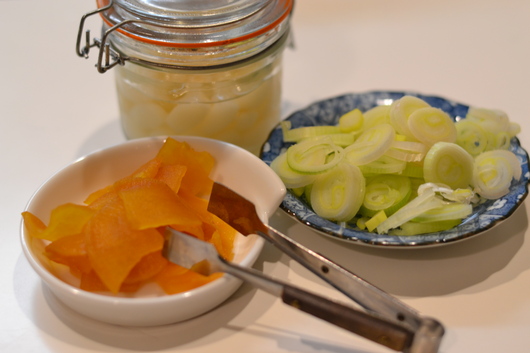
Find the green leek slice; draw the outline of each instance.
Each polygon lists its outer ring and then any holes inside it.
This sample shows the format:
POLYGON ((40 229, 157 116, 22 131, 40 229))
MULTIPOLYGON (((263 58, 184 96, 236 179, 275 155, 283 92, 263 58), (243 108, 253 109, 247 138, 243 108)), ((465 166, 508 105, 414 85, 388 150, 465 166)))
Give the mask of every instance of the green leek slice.
POLYGON ((464 149, 457 144, 446 142, 438 142, 432 146, 424 159, 424 178, 426 182, 439 183, 444 184, 453 189, 462 188, 466 188, 471 184, 473 176, 473 157, 464 149))
POLYGON ((476 156, 485 151, 488 145, 488 132, 476 121, 471 120, 467 119, 464 119, 459 121, 455 124, 457 135, 456 143, 465 149, 469 153, 473 156, 476 156))
POLYGON ((408 127, 411 133, 418 141, 423 142, 426 146, 431 146, 437 142, 442 141, 454 143, 456 141, 457 133, 455 125, 450 116, 439 108, 429 107, 416 109, 408 118, 408 127))
POLYGON ((386 214, 384 210, 382 210, 377 213, 371 218, 365 222, 365 225, 369 232, 371 232, 377 228, 381 223, 387 219, 387 218, 386 214))
POLYGON ((332 169, 317 177, 312 186, 310 199, 313 210, 320 216, 329 220, 342 222, 351 220, 357 213, 363 201, 365 192, 365 180, 359 168, 356 166, 344 162, 339 164, 332 169))
POLYGON ((354 143, 347 147, 344 151, 347 159, 351 164, 359 166, 375 161, 386 153, 394 141, 395 135, 395 131, 391 125, 387 124, 381 124, 364 131, 357 139, 354 143))
POLYGON ((405 167, 401 173, 401 175, 410 177, 415 178, 422 178, 424 177, 423 172, 423 163, 409 162, 405 163, 405 167))
POLYGON ((411 183, 408 177, 397 175, 378 175, 370 180, 366 185, 366 191, 362 206, 360 210, 360 214, 372 217, 379 211, 384 210, 387 216, 391 215, 408 202, 411 192, 411 183))

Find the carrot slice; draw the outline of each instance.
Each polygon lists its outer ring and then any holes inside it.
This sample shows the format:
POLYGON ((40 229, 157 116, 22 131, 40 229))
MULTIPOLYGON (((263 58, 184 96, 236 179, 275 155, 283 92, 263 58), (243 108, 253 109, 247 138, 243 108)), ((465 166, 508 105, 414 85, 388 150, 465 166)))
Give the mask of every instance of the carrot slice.
POLYGON ((155 278, 156 283, 168 294, 176 294, 185 292, 201 286, 221 277, 222 273, 216 273, 206 276, 172 263, 169 263, 155 278))
POLYGON ((206 195, 210 193, 213 183, 209 176, 215 165, 215 160, 212 155, 207 152, 194 150, 188 143, 176 141, 172 138, 168 138, 158 153, 156 158, 160 160, 163 164, 170 165, 185 165, 188 169, 182 181, 182 186, 194 194, 201 195, 206 195))
POLYGON ((50 216, 50 220, 47 227, 41 232, 35 236, 37 238, 54 241, 62 237, 80 233, 85 224, 90 218, 94 212, 94 211, 87 207, 87 206, 70 203, 66 203, 53 209, 50 216))
POLYGON ((40 218, 39 218, 33 214, 27 211, 22 212, 22 214, 24 222, 24 224, 28 232, 28 235, 33 238, 41 238, 41 235, 46 228, 46 225, 42 222, 40 218))
POLYGON ((154 178, 157 174, 161 164, 161 161, 155 158, 149 161, 144 164, 130 175, 114 183, 96 191, 91 193, 85 200, 84 203, 88 205, 91 204, 102 196, 114 190, 116 184, 132 178, 154 178))
POLYGON ((123 284, 130 284, 143 282, 148 280, 154 277, 158 273, 167 265, 168 261, 161 253, 160 251, 156 251, 145 256, 135 265, 124 280, 123 284))
POLYGON ((45 255, 52 261, 68 266, 72 274, 79 278, 82 273, 88 274, 92 270, 85 245, 85 239, 84 234, 75 234, 73 235, 66 236, 48 244, 45 248, 45 255))
POLYGON ((192 225, 197 225, 201 224, 200 218, 178 198, 176 194, 163 182, 153 179, 139 179, 138 182, 133 183, 119 190, 118 194, 124 203, 128 220, 134 229, 142 229, 155 228, 171 224, 192 225))
POLYGON ((87 250, 89 259, 96 273, 108 289, 113 293, 117 293, 125 279, 134 266, 146 255, 162 249, 164 240, 161 234, 155 229, 136 230, 128 224, 125 208, 121 202, 115 202, 107 204, 94 214, 84 229, 87 250))
POLYGON ((209 241, 215 245, 217 250, 221 256, 228 260, 233 259, 233 245, 237 232, 237 231, 217 216, 207 211, 204 204, 200 201, 198 201, 196 197, 187 193, 182 193, 180 196, 194 211, 197 216, 203 221, 203 228, 205 231, 205 239, 209 241))
POLYGON ((137 178, 154 178, 158 173, 159 169, 161 165, 161 161, 155 158, 154 158, 145 163, 139 168, 134 172, 132 173, 130 177, 137 178))
POLYGON ((183 177, 184 177, 187 171, 187 167, 183 165, 162 165, 159 169, 157 174, 155 178, 165 183, 176 193, 178 192, 181 186, 183 177))

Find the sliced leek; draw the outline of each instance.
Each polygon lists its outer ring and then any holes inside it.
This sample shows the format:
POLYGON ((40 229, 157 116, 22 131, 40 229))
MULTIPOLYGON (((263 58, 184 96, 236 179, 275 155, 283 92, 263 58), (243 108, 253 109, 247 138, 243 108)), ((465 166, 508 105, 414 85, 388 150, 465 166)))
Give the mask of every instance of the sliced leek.
POLYGON ((468 152, 458 145, 447 142, 438 142, 430 148, 423 162, 424 178, 426 182, 439 183, 447 185, 453 189, 461 188, 465 188, 472 184, 473 172, 473 158, 468 152))
POLYGON ((364 117, 362 112, 358 109, 355 109, 343 115, 339 118, 339 122, 338 126, 342 132, 348 132, 359 131, 362 129, 364 122, 364 117))
POLYGON ((431 190, 419 195, 390 216, 377 227, 377 232, 381 234, 386 233, 391 229, 396 228, 418 216, 424 212, 429 210, 443 206, 445 202, 434 193, 435 192, 431 190))
POLYGON ((453 220, 461 220, 469 216, 472 212, 472 204, 454 203, 449 203, 437 208, 430 210, 424 212, 412 219, 412 221, 419 222, 435 222, 453 220))
POLYGON ((290 167, 287 161, 287 153, 282 153, 273 160, 270 165, 271 169, 278 175, 283 182, 287 188, 293 189, 300 188, 312 183, 315 179, 316 175, 310 174, 297 172, 290 167))
POLYGON ((406 136, 410 138, 415 139, 414 135, 413 135, 408 126, 408 120, 411 114, 418 109, 422 108, 431 107, 428 103, 421 99, 417 97, 411 96, 406 95, 394 101, 391 106, 389 112, 391 125, 393 126, 398 133, 406 136))
POLYGON ((519 180, 521 176, 522 172, 521 166, 517 158, 513 152, 504 150, 494 150, 485 152, 475 158, 473 174, 473 185, 476 192, 486 199, 496 199, 505 195, 508 193, 513 179, 519 180))
POLYGON ((366 186, 366 192, 360 212, 362 214, 370 217, 381 211, 385 211, 386 215, 391 215, 400 208, 407 203, 411 194, 411 183, 408 177, 397 175, 380 175, 370 179, 366 186))
POLYGON ((365 222, 365 225, 367 229, 371 232, 377 228, 381 223, 387 219, 387 216, 384 210, 382 210, 377 213, 371 218, 365 222))
POLYGON ((385 154, 392 145, 395 137, 395 131, 391 125, 387 124, 380 124, 382 125, 375 126, 363 132, 352 145, 348 146, 344 151, 346 158, 351 164, 359 166, 362 165, 367 164, 376 160, 385 154))
POLYGON ((432 107, 428 107, 418 109, 411 113, 408 119, 408 127, 414 138, 428 146, 431 146, 437 142, 443 141, 452 143, 456 142, 457 133, 455 125, 449 115, 440 109, 432 107))
POLYGON ((481 126, 479 122, 468 119, 464 119, 459 121, 455 124, 457 135, 456 143, 466 150, 469 153, 473 156, 476 156, 485 151, 488 145, 489 133, 481 126))
POLYGON ((290 121, 283 121, 280 123, 281 129, 282 127, 283 138, 285 142, 299 142, 305 139, 314 137, 340 133, 343 131, 337 126, 310 126, 302 127, 291 129, 291 125, 292 125, 290 121))
POLYGON ((389 231, 389 234, 399 236, 409 236, 425 234, 434 232, 438 232, 450 229, 458 225, 462 221, 458 220, 447 220, 449 221, 430 222, 420 223, 411 221, 403 224, 399 228, 389 231))
POLYGON ((343 149, 335 144, 329 136, 324 135, 306 139, 294 145, 290 146, 287 150, 287 162, 292 169, 300 173, 318 174, 330 169, 336 165, 342 160, 343 154, 343 149))
POLYGON ((389 156, 402 161, 409 162, 419 162, 423 160, 428 149, 426 145, 420 142, 406 141, 399 141, 395 140, 390 149, 385 154, 389 156))
POLYGON ((407 163, 401 160, 396 159, 386 155, 383 155, 375 161, 359 166, 361 170, 365 176, 376 174, 399 174, 403 173, 407 165, 407 163))
POLYGON ((316 178, 312 186, 310 199, 313 210, 320 216, 327 219, 340 222, 351 220, 357 213, 361 205, 364 198, 365 190, 365 180, 359 168, 348 163, 339 163, 337 166, 316 178))
POLYGON ((383 124, 390 124, 390 105, 382 105, 374 107, 363 113, 364 121, 363 130, 366 130, 378 125, 383 124))

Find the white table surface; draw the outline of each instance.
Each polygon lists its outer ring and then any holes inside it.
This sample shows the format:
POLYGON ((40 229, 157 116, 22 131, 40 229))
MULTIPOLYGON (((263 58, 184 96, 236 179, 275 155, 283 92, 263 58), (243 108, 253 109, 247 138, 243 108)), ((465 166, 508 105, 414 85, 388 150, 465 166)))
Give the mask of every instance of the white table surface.
MULTIPOLYGON (((0 200, 0 352, 74 353, 107 352, 233 352, 375 353, 388 350, 283 305, 279 300, 245 285, 224 305, 202 317, 180 324, 150 328, 115 327, 90 320, 72 312, 50 297, 22 255, 19 241, 20 213, 37 187, 61 167, 87 153, 125 140, 120 129, 112 73, 100 74, 94 69, 95 57, 85 60, 76 56, 74 49, 79 20, 83 14, 95 8, 95 0, 0 0, 0 122, 1 169, 0 200)), ((524 128, 520 136, 521 144, 530 149, 530 128, 527 124, 530 114, 530 2, 526 0, 365 1, 343 0, 298 0, 293 19, 296 48, 285 53, 284 96, 284 116, 315 101, 348 92, 375 90, 406 90, 441 96, 471 105, 503 109, 524 128)), ((478 237, 448 246, 404 251, 365 247, 338 242, 309 231, 280 211, 271 218, 272 225, 306 245, 334 259, 367 280, 398 297, 424 314, 438 318, 447 329, 440 351, 447 353, 524 353, 530 345, 530 250, 527 199, 509 220, 478 237)), ((256 266, 267 273, 332 296, 339 296, 311 274, 270 246, 266 247, 256 266)), ((99 21, 92 31, 98 34, 99 21)))

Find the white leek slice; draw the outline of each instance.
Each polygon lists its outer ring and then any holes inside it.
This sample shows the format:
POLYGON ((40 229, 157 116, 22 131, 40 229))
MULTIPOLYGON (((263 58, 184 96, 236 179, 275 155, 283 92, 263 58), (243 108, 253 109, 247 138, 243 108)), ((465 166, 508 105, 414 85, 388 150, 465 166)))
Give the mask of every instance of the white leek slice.
POLYGON ((387 124, 380 124, 382 125, 375 126, 363 132, 354 143, 347 147, 344 151, 347 159, 351 164, 359 166, 375 161, 386 153, 394 141, 395 135, 395 131, 391 125, 387 124))
POLYGON ((407 162, 418 162, 422 161, 428 149, 424 143, 411 141, 394 141, 390 149, 385 154, 391 157, 407 162))
POLYGON ((340 146, 335 145, 330 137, 326 135, 306 139, 294 145, 290 146, 287 150, 287 161, 290 167, 294 170, 301 173, 317 174, 332 168, 342 160, 343 150, 340 146))
POLYGON ((473 185, 477 193, 481 196, 487 199, 496 199, 505 195, 508 193, 513 179, 519 180, 521 176, 522 172, 521 166, 517 158, 513 152, 504 150, 494 150, 485 152, 475 158, 473 174, 473 185))
POLYGON ((394 214, 390 216, 377 227, 377 233, 382 234, 386 233, 391 229, 396 228, 418 216, 425 211, 443 206, 445 203, 441 198, 437 197, 434 191, 429 190, 422 194, 419 195, 394 213, 394 214))
POLYGON ((391 125, 393 126, 398 133, 406 136, 410 138, 415 139, 414 135, 413 135, 408 126, 408 120, 411 114, 418 109, 422 108, 431 107, 428 103, 421 99, 417 97, 411 96, 406 95, 395 101, 391 104, 390 113, 389 111, 391 125))
POLYGON ((424 159, 424 178, 426 182, 439 183, 447 185, 453 189, 462 188, 466 188, 472 183, 473 173, 473 157, 464 149, 457 144, 446 142, 438 142, 432 146, 424 159))
POLYGON ((339 120, 338 126, 342 132, 349 132, 358 131, 362 129, 364 122, 364 117, 362 113, 359 109, 355 109, 341 116, 339 120))
POLYGON ((292 169, 289 165, 287 161, 287 154, 284 152, 276 157, 270 164, 271 169, 278 175, 283 182, 287 188, 292 189, 300 188, 312 183, 315 180, 316 176, 312 174, 300 173, 292 169))
POLYGON ((423 142, 426 146, 431 146, 437 142, 443 141, 452 143, 456 142, 457 133, 455 125, 450 116, 439 108, 429 107, 418 109, 411 113, 408 119, 408 127, 411 133, 418 141, 423 142))
POLYGON ((456 143, 465 149, 469 153, 473 156, 476 156, 485 151, 488 145, 488 141, 489 133, 482 127, 478 121, 474 121, 469 119, 464 119, 457 122, 455 126, 457 132, 457 136, 456 143))
POLYGON ((281 121, 280 125, 282 129, 283 137, 284 142, 299 142, 305 139, 320 136, 331 134, 342 133, 341 129, 337 126, 308 126, 291 129, 292 125, 290 121, 281 121))
POLYGON ((400 208, 407 203, 411 194, 411 187, 410 178, 398 175, 380 175, 370 179, 367 183, 365 195, 360 213, 367 216, 372 216, 383 209, 387 215, 391 215, 400 208))
POLYGON ((344 162, 339 164, 332 169, 317 177, 312 186, 310 199, 313 210, 321 217, 334 221, 349 221, 356 215, 363 201, 365 192, 365 180, 359 168, 356 166, 344 162))

